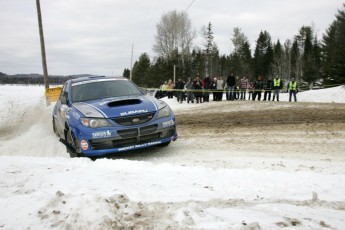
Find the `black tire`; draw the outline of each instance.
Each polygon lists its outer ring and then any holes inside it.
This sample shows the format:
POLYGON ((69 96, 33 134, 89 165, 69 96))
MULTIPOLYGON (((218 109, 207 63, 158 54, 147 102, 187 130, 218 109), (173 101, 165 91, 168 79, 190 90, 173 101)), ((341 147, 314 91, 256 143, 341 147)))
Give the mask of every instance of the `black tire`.
POLYGON ((81 156, 80 152, 80 148, 79 143, 77 138, 75 138, 70 130, 68 130, 66 134, 66 143, 67 141, 66 149, 68 153, 69 153, 71 158, 78 157, 79 157, 81 156))
POLYGON ((53 130, 56 135, 58 135, 55 122, 55 120, 53 117, 52 122, 53 126, 53 130))

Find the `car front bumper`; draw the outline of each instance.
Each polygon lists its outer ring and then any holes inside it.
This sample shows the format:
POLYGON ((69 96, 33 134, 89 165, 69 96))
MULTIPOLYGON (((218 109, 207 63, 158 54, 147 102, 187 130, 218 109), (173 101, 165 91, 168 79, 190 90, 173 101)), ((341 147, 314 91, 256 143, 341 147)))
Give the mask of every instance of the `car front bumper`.
POLYGON ((100 156, 108 154, 144 148, 162 144, 176 140, 177 138, 175 119, 172 117, 168 119, 161 119, 162 121, 134 127, 114 127, 100 128, 96 130, 82 127, 79 127, 80 129, 75 130, 75 135, 79 143, 82 154, 88 157, 95 156, 100 156))

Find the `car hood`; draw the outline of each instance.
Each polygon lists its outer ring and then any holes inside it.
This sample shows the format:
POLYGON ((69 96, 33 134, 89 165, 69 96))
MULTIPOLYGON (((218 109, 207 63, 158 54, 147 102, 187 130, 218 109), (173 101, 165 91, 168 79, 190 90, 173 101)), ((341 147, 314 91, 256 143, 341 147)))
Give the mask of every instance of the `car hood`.
POLYGON ((146 113, 154 112, 168 105, 165 102, 158 100, 153 97, 146 95, 141 96, 132 96, 112 98, 102 99, 83 102, 73 103, 73 107, 76 109, 86 117, 101 118, 111 118, 125 116, 129 116, 146 113))

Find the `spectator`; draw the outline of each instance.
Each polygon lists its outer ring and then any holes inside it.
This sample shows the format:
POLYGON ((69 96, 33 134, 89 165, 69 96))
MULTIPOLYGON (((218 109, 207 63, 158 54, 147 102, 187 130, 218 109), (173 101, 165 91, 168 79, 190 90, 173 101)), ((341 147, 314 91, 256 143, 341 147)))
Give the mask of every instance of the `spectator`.
POLYGON ((297 96, 296 96, 298 92, 298 85, 297 80, 296 82, 294 78, 291 78, 291 81, 288 83, 287 88, 289 91, 289 102, 291 102, 291 98, 293 94, 294 98, 294 101, 297 102, 297 96))
POLYGON ((266 101, 266 98, 269 102, 271 99, 271 95, 273 87, 273 82, 271 77, 270 77, 265 81, 264 86, 264 101, 266 101))
POLYGON ((187 93, 187 103, 192 102, 190 103, 194 103, 194 98, 193 89, 194 89, 193 85, 193 81, 192 81, 191 77, 189 77, 187 82, 186 82, 184 87, 187 93))
POLYGON ((254 87, 253 91, 254 89, 253 95, 253 99, 251 100, 255 101, 257 95, 258 97, 258 101, 262 100, 261 99, 261 94, 263 89, 263 85, 262 76, 259 75, 257 79, 254 83, 254 85, 253 89, 254 87))
POLYGON ((196 103, 202 103, 202 82, 199 77, 195 77, 197 78, 195 79, 193 84, 194 90, 194 96, 196 100, 196 103))
POLYGON ((218 101, 222 101, 223 94, 224 88, 224 81, 222 76, 219 76, 217 80, 217 87, 218 101))
POLYGON ((273 79, 273 97, 272 101, 274 101, 276 96, 277 100, 278 102, 279 100, 279 96, 281 88, 282 90, 282 85, 283 85, 281 80, 278 75, 275 76, 277 77, 273 79))
POLYGON ((227 99, 230 100, 234 100, 235 98, 235 93, 236 79, 233 73, 231 73, 228 77, 226 82, 227 84, 228 90, 227 95, 228 93, 227 99))
POLYGON ((183 95, 184 83, 181 79, 177 79, 179 80, 176 82, 175 90, 176 88, 176 93, 177 101, 181 103, 182 103, 183 99, 183 95))
POLYGON ((156 92, 156 93, 155 97, 159 99, 164 97, 167 96, 167 92, 168 88, 167 81, 166 81, 160 86, 160 90, 156 92))
POLYGON ((246 98, 246 92, 248 88, 248 85, 249 83, 247 78, 246 75, 243 75, 243 76, 240 81, 240 98, 241 100, 245 100, 246 98))
POLYGON ((205 78, 202 83, 203 83, 203 90, 204 88, 203 98, 204 102, 209 102, 209 91, 211 87, 211 79, 209 76, 205 78))
POLYGON ((173 91, 175 87, 175 85, 171 79, 170 78, 167 84, 168 88, 167 90, 167 94, 169 99, 173 98, 173 92, 175 91, 173 91))

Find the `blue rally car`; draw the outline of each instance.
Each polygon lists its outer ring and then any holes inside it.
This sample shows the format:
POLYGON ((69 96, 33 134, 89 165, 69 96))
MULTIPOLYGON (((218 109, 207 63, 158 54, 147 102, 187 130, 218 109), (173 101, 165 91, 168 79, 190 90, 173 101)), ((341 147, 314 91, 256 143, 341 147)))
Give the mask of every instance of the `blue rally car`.
POLYGON ((55 133, 66 146, 71 157, 85 156, 90 157, 100 156, 112 153, 148 147, 158 145, 164 146, 177 139, 176 126, 174 114, 168 105, 164 102, 146 94, 138 87, 134 83, 123 77, 103 77, 95 76, 68 80, 62 88, 60 96, 54 108, 53 115, 53 128, 55 133))

